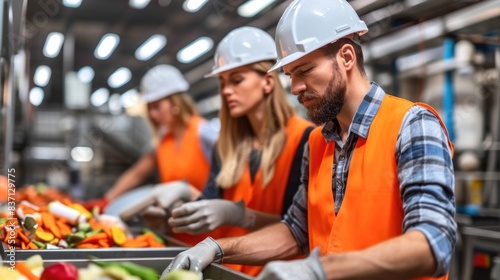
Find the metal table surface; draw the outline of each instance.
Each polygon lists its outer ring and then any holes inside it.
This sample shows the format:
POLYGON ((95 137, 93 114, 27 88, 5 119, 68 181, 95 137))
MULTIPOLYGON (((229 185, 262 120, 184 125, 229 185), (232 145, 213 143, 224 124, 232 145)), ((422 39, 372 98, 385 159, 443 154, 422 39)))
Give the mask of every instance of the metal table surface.
MULTIPOLYGON (((221 279, 226 280, 250 280, 254 278, 239 272, 232 270, 221 265, 211 264, 203 270, 203 279, 208 280, 217 280, 221 279)), ((169 265, 173 258, 125 258, 127 259, 119 258, 116 259, 108 259, 100 260, 105 262, 116 261, 130 261, 134 263, 155 269, 159 274, 169 265)), ((62 262, 74 264, 76 267, 81 268, 87 267, 91 262, 88 260, 70 260, 60 259, 58 260, 44 260, 44 266, 46 267, 51 264, 62 262)), ((3 261, 4 265, 8 265, 6 261, 3 261)))
MULTIPOLYGON (((120 259, 127 258, 161 258, 174 257, 178 254, 186 249, 185 247, 146 248, 121 248, 118 247, 114 248, 81 249, 42 249, 20 250, 15 250, 15 260, 25 260, 34 255, 40 255, 45 260, 59 260, 63 259, 68 260, 83 259, 87 259, 91 256, 102 258, 120 259)), ((10 258, 10 251, 6 248, 0 248, 1 253, 0 258, 6 260, 10 258)))

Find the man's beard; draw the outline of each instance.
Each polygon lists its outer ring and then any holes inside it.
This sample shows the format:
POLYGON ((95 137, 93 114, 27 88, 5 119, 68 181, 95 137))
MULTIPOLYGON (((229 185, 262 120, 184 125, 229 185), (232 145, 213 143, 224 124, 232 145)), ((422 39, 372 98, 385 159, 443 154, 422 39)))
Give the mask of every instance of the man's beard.
POLYGON ((334 65, 334 71, 323 96, 322 97, 315 93, 309 92, 304 92, 300 94, 298 98, 300 103, 309 100, 313 100, 307 108, 306 106, 308 118, 317 125, 321 125, 331 120, 335 120, 343 107, 346 89, 346 83, 342 79, 336 65, 334 65))

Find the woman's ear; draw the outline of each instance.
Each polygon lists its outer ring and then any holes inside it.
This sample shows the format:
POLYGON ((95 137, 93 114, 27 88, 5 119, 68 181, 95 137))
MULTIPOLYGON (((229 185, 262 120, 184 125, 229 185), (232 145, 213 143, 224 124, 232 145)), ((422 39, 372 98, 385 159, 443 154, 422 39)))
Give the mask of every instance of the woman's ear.
POLYGON ((272 74, 268 73, 266 73, 266 74, 264 77, 264 81, 265 83, 263 88, 264 92, 264 94, 269 94, 273 91, 275 84, 275 80, 272 74))

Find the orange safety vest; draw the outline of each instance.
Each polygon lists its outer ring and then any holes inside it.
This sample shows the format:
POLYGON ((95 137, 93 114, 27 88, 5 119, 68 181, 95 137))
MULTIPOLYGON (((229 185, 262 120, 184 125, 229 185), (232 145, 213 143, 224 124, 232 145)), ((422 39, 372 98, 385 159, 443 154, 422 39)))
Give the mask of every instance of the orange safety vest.
MULTIPOLYGON (((403 234, 402 229, 402 223, 404 215, 400 193, 395 152, 397 139, 405 114, 415 103, 386 94, 371 125, 367 139, 358 138, 351 160, 345 195, 339 212, 335 216, 332 186, 332 167, 335 149, 335 141, 327 143, 321 133, 321 127, 317 128, 311 132, 309 140, 310 155, 308 195, 308 229, 310 250, 320 245, 321 254, 345 252, 364 249, 403 234)), ((427 104, 417 103, 433 112, 439 119, 443 128, 446 129, 437 112, 427 104)), ((440 278, 418 278, 421 279, 449 279, 447 275, 440 278)), ((448 140, 451 149, 453 154, 453 144, 448 140)))
MULTIPOLYGON (((266 188, 262 188, 262 172, 260 168, 256 174, 252 185, 250 169, 247 164, 241 179, 237 185, 223 191, 223 199, 230 200, 236 202, 244 200, 246 207, 259 211, 271 214, 281 215, 282 211, 284 197, 292 164, 302 137, 307 128, 313 126, 313 124, 305 120, 298 117, 292 117, 287 121, 287 125, 285 130, 287 138, 286 143, 280 155, 275 162, 275 168, 273 177, 266 188)), ((222 226, 210 234, 214 238, 221 238, 243 236, 251 231, 238 227, 222 226)), ((255 276, 262 270, 262 266, 250 266, 246 265, 224 264, 233 269, 250 275, 255 276)))
MULTIPOLYGON (((210 167, 210 163, 203 152, 199 131, 200 125, 205 121, 202 117, 193 116, 190 121, 187 129, 179 146, 176 147, 175 138, 170 134, 166 134, 157 148, 157 165, 162 183, 180 180, 186 180, 189 184, 202 191, 209 176, 210 167)), ((191 245, 195 245, 209 235, 192 235, 184 234, 171 234, 174 238, 191 245)))

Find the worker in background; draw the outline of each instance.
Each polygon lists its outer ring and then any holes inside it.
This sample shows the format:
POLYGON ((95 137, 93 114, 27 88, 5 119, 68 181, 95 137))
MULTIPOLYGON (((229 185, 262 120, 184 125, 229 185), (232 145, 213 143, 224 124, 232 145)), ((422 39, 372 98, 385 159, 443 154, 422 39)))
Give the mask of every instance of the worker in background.
POLYGON ((281 67, 291 79, 291 89, 314 122, 321 126, 311 132, 303 163, 302 184, 287 214, 282 222, 241 237, 215 240, 210 238, 179 254, 164 273, 179 268, 201 270, 212 262, 220 263, 263 264, 268 263, 257 279, 446 279, 456 239, 454 192, 454 177, 452 161, 453 148, 441 119, 430 106, 401 99, 387 94, 375 83, 369 81, 364 70, 362 49, 357 38, 369 30, 346 0, 294 0, 286 9, 276 28, 276 41, 279 57, 278 62, 270 71, 281 67), (275 260, 288 260, 302 254, 310 254, 307 258, 301 260, 268 262, 275 260))
MULTIPOLYGON (((291 104, 279 79, 277 71, 268 72, 275 62, 277 56, 273 38, 262 30, 252 27, 240 27, 227 34, 218 45, 214 59, 215 64, 212 71, 207 77, 218 77, 222 102, 220 113, 221 128, 212 163, 209 179, 203 191, 201 200, 185 203, 171 212, 169 224, 174 233, 207 234, 216 238, 238 236, 280 221, 290 205, 300 183, 300 172, 303 150, 309 135, 313 128, 313 124, 296 116, 295 110, 291 104)), ((243 266, 237 265, 232 268, 251 275, 256 275, 262 267, 243 266)))
MULTIPOLYGON (((174 195, 178 193, 186 193, 190 199, 196 199, 200 194, 209 175, 211 155, 218 133, 210 124, 198 115, 194 102, 187 93, 189 86, 180 71, 171 65, 157 65, 146 72, 141 81, 141 92, 144 100, 147 104, 149 120, 153 127, 154 134, 158 134, 161 140, 155 150, 145 154, 131 167, 122 174, 111 188, 107 191, 102 199, 87 202, 86 206, 91 207, 97 205, 103 208, 111 201, 119 196, 144 182, 156 169, 159 173, 161 183, 171 183, 156 186, 154 191, 174 195)), ((192 240, 189 236, 176 236, 181 241, 196 244, 195 240, 199 241, 198 238, 192 240)))

